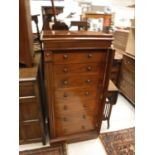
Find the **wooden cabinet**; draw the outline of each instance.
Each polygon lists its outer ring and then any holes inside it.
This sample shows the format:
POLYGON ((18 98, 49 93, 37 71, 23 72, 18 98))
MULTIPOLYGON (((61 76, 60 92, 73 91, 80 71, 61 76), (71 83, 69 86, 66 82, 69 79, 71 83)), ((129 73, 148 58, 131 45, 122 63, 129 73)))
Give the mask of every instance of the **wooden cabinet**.
POLYGON ((84 140, 97 137, 100 130, 105 102, 106 93, 109 79, 110 69, 112 59, 113 55, 113 50, 110 48, 112 40, 112 36, 109 34, 90 32, 49 31, 43 31, 42 35, 42 39, 44 47, 44 56, 45 76, 47 97, 48 101, 50 136, 50 142, 67 141, 75 141, 84 140))
POLYGON ((19 87, 19 130, 20 144, 22 144, 43 141, 41 142, 45 143, 45 137, 43 119, 42 115, 41 102, 41 96, 39 87, 39 83, 40 55, 36 55, 35 58, 33 67, 25 68, 20 68, 19 87))
POLYGON ((126 97, 134 104, 135 102, 135 60, 134 56, 132 56, 128 54, 124 54, 123 57, 121 69, 121 72, 119 82, 119 88, 122 93, 126 97))

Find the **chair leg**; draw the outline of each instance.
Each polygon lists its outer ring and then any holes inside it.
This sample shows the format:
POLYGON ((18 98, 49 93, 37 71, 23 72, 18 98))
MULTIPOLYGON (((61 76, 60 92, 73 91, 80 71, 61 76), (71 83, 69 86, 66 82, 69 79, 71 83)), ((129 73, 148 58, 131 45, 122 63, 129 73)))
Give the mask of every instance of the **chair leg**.
POLYGON ((111 128, 110 127, 110 120, 108 118, 107 123, 107 129, 111 128))

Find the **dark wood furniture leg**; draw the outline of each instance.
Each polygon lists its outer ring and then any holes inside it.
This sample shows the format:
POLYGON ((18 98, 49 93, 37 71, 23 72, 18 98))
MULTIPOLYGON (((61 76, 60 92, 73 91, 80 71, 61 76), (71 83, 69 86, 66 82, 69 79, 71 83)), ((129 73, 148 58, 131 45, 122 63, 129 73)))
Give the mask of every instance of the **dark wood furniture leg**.
POLYGON ((117 101, 118 94, 118 90, 117 88, 111 80, 109 82, 107 97, 106 99, 106 103, 103 115, 103 120, 106 120, 107 122, 107 127, 109 130, 110 124, 110 118, 112 110, 113 105, 115 105, 117 101))

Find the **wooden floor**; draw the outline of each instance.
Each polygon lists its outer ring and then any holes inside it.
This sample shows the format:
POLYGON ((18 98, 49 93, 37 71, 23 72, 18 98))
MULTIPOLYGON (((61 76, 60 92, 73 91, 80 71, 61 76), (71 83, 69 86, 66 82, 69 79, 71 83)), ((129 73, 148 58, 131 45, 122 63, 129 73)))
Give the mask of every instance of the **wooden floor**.
POLYGON ((48 147, 47 147, 39 149, 24 151, 19 153, 19 155, 67 155, 66 146, 67 145, 58 145, 60 146, 48 147))

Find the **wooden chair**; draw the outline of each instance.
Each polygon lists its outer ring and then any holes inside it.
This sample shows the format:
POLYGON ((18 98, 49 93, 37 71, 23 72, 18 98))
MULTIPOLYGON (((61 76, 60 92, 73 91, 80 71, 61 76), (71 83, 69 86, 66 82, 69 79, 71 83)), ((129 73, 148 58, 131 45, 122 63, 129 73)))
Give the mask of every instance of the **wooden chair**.
POLYGON ((106 120, 107 122, 107 128, 111 127, 110 126, 110 118, 112 110, 113 105, 115 105, 117 101, 118 93, 119 92, 118 89, 112 81, 111 80, 109 81, 108 92, 107 94, 105 108, 103 114, 103 120, 106 120))

